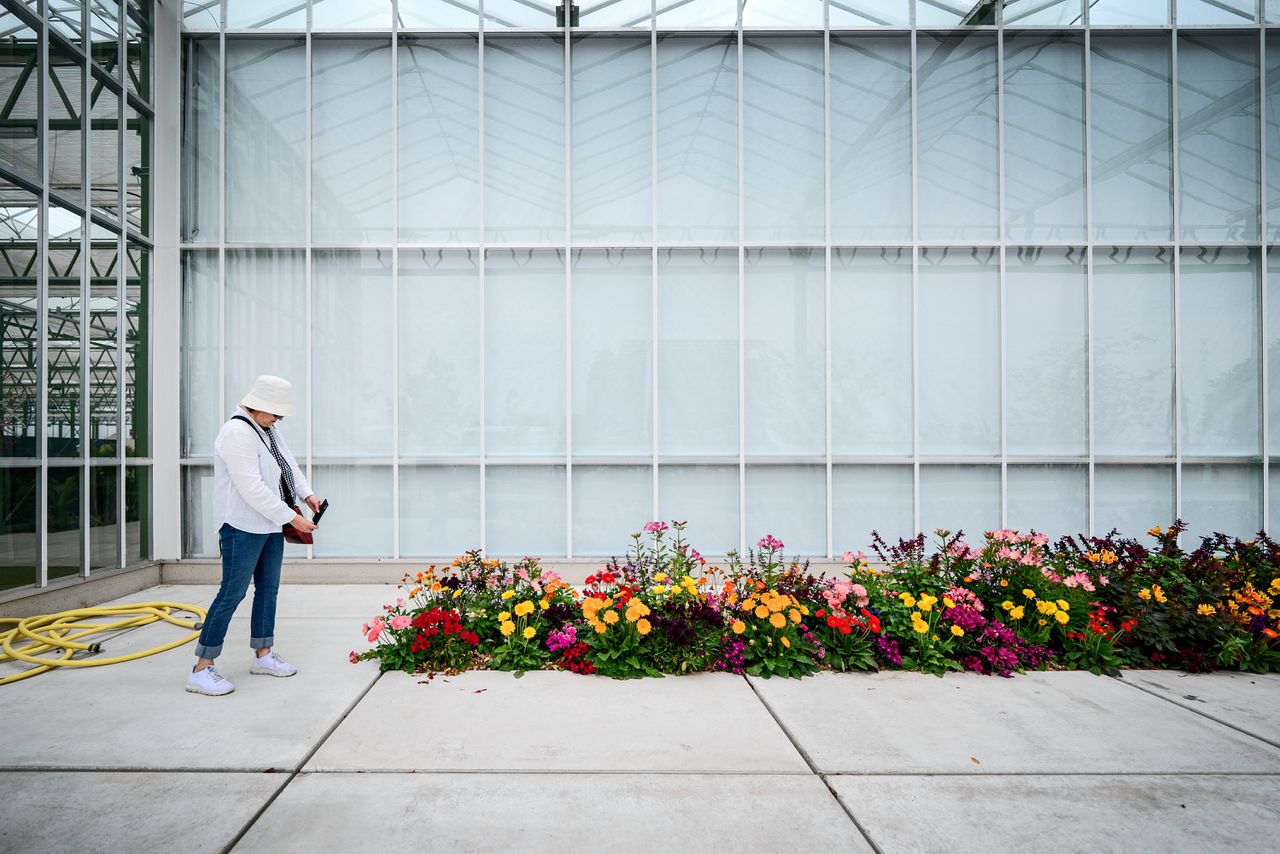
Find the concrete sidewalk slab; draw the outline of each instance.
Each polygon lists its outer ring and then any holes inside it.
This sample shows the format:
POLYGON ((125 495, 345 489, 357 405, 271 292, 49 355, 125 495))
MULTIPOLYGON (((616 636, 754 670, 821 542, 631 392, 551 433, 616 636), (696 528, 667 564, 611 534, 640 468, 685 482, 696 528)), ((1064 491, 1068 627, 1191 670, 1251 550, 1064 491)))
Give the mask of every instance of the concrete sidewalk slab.
POLYGON ((820 780, 816 777, 774 776, 491 774, 312 774, 296 778, 233 850, 238 854, 287 851, 476 852, 507 850, 530 854, 600 851, 643 854, 659 851, 696 851, 700 854, 778 851, 866 852, 872 850, 820 780))
POLYGON ((388 672, 310 761, 307 771, 411 770, 732 772, 737 773, 810 773, 805 763, 742 678, 725 673, 626 681, 562 672, 531 672, 519 679, 508 673, 481 671, 431 680, 388 672))
POLYGON ((1189 674, 1172 671, 1123 671, 1122 681, 1148 691, 1152 694, 1268 741, 1280 748, 1280 675, 1236 673, 1189 674))
POLYGON ((1245 854, 1275 851, 1274 812, 1280 777, 1264 776, 990 776, 881 776, 829 777, 829 782, 875 844, 891 854, 946 851, 954 853, 1085 851, 1124 854, 1230 851, 1245 854))
POLYGON ((1280 772, 1280 750, 1114 680, 1084 672, 1034 672, 1008 679, 970 674, 951 674, 942 679, 918 673, 889 672, 874 674, 822 674, 801 680, 752 679, 754 686, 821 773, 890 774, 1067 773, 1280 772))
POLYGON ((141 852, 179 850, 195 854, 222 851, 287 779, 279 775, 220 773, 171 774, 143 772, 6 772, 4 797, 0 802, 0 852, 141 852))

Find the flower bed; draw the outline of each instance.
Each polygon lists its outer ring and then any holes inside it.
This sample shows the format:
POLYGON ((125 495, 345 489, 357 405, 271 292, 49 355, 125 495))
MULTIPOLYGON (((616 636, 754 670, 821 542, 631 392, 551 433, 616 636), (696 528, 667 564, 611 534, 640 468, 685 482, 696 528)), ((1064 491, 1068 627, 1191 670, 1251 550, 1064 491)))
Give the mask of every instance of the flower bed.
POLYGON ((531 557, 510 565, 471 551, 443 569, 433 566, 403 581, 404 594, 361 629, 372 649, 350 655, 352 662, 377 658, 382 669, 435 673, 481 668, 515 671, 554 669, 624 678, 709 671, 797 677, 823 670, 911 669, 940 675, 952 669, 1005 676, 1031 669, 1082 669, 1104 674, 1125 667, 1280 671, 1280 547, 1264 535, 1245 542, 1216 534, 1188 553, 1177 544, 1184 524, 1148 531, 1157 543, 1153 550, 1132 539, 1065 537, 1052 544, 1044 535, 1002 530, 987 532, 980 546, 941 530, 932 553, 923 536, 889 545, 873 532, 876 566, 863 553, 845 553, 846 574, 820 578, 805 563, 785 559, 782 541, 767 535, 743 558, 731 552, 724 567, 711 565, 684 540, 684 523, 650 522, 634 539, 624 562, 612 561, 577 590, 531 557))

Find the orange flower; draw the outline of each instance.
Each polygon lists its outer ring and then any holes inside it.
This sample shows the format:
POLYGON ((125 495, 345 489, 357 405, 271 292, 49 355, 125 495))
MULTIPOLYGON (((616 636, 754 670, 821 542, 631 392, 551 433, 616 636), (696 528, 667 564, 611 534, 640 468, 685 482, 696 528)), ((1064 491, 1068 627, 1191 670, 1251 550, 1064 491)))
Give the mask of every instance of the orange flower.
POLYGON ((783 646, 787 648, 791 648, 791 643, 787 637, 784 636, 780 639, 783 646))
POLYGON ((1263 634, 1269 638, 1274 639, 1280 634, 1275 629, 1267 628, 1263 630, 1263 634))

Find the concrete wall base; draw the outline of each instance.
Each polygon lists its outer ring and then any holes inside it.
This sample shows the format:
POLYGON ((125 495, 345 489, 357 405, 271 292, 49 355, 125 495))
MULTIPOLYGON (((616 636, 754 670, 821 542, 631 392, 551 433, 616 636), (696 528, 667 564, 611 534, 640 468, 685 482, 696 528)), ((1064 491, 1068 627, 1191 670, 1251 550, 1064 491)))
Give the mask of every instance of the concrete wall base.
POLYGON ((118 570, 96 573, 88 580, 77 578, 58 579, 43 589, 26 588, 8 591, 0 596, 0 617, 25 617, 95 606, 111 600, 136 593, 162 583, 161 565, 156 562, 118 570))

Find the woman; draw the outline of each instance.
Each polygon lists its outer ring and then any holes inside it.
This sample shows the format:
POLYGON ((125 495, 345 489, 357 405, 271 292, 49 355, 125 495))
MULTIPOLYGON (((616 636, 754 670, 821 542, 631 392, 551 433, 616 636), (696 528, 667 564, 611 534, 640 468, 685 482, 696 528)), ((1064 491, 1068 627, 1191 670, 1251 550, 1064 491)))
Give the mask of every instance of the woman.
POLYGON ((293 412, 291 383, 277 376, 261 375, 218 434, 214 446, 214 514, 218 529, 223 572, 220 589, 206 616, 196 650, 197 661, 188 677, 186 691, 215 696, 230 694, 235 688, 215 667, 232 616, 245 595, 251 578, 254 586, 249 642, 256 655, 249 673, 282 677, 293 676, 298 670, 273 651, 275 610, 283 555, 282 525, 286 523, 303 532, 314 531, 315 525, 293 510, 283 497, 301 498, 315 513, 321 504, 274 425, 293 412))

